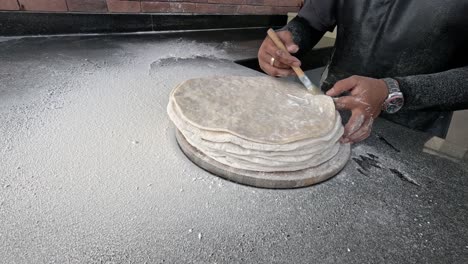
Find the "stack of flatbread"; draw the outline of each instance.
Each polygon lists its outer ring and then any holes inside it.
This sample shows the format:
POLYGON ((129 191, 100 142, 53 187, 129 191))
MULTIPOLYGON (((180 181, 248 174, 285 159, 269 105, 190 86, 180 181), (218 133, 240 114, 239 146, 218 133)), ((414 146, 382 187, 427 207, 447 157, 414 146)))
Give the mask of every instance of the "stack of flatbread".
POLYGON ((336 110, 332 99, 324 95, 311 95, 301 85, 269 77, 213 77, 188 80, 177 86, 171 93, 167 110, 170 118, 189 144, 196 148, 210 158, 228 166, 240 169, 266 172, 295 171, 318 166, 332 159, 337 153, 340 147, 339 139, 343 133, 340 115, 336 110))

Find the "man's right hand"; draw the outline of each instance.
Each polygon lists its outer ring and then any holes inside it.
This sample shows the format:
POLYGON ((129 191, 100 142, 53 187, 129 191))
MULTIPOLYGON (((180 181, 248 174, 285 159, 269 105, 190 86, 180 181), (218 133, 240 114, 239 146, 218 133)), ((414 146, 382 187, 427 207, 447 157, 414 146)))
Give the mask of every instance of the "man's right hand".
MULTIPOLYGON (((266 73, 272 76, 279 77, 283 77, 293 75, 295 75, 294 71, 290 68, 293 66, 299 67, 302 63, 297 58, 277 48, 273 41, 267 36, 263 42, 259 50, 258 54, 258 58, 259 64, 262 70, 266 73)), ((284 30, 276 32, 281 41, 283 42, 289 53, 294 54, 299 50, 299 47, 293 42, 292 35, 289 31, 284 30)))

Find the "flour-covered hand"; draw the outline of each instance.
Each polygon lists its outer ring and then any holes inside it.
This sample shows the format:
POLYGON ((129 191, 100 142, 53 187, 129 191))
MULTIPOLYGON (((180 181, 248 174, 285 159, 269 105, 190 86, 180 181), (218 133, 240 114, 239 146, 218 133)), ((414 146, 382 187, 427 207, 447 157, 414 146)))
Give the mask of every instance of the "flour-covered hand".
POLYGON ((341 142, 344 143, 353 143, 361 141, 365 139, 370 135, 374 119, 380 114, 383 104, 388 95, 388 89, 386 84, 383 80, 359 76, 354 76, 338 81, 326 94, 333 97, 337 110, 351 110, 351 116, 348 122, 345 126, 345 130, 341 142), (342 95, 345 91, 350 93, 339 97, 335 97, 342 95))

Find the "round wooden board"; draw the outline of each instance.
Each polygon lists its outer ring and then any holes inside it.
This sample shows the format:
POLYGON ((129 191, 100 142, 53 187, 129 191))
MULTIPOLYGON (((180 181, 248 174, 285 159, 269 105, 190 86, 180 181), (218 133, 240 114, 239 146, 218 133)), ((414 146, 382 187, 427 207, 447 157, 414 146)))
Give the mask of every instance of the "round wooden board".
POLYGON ((246 185, 264 188, 282 189, 291 188, 296 188, 308 186, 324 181, 334 176, 341 171, 348 161, 350 157, 350 144, 342 144, 337 154, 329 161, 318 166, 302 170, 289 172, 264 172, 245 170, 229 167, 210 158, 188 143, 180 131, 176 129, 176 138, 179 146, 183 152, 193 163, 211 173, 231 181, 246 185))

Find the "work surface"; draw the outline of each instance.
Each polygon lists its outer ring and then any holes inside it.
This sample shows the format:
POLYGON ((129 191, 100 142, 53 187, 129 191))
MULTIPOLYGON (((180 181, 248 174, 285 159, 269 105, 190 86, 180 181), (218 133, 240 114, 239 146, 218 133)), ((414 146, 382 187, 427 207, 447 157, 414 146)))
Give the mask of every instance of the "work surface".
POLYGON ((217 75, 259 76, 259 73, 231 62, 235 60, 255 57, 260 40, 254 38, 265 33, 233 31, 228 34, 217 32, 147 35, 35 38, 0 40, 0 51, 0 263, 335 263, 468 263, 468 165, 429 155, 421 152, 428 135, 406 129, 383 120, 377 120, 371 138, 352 147, 352 158, 341 173, 324 183, 306 188, 290 190, 272 190, 247 187, 223 180, 204 171, 193 164, 182 154, 175 141, 173 127, 165 112, 170 89, 187 78, 217 75))

